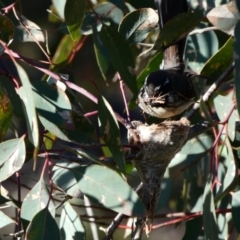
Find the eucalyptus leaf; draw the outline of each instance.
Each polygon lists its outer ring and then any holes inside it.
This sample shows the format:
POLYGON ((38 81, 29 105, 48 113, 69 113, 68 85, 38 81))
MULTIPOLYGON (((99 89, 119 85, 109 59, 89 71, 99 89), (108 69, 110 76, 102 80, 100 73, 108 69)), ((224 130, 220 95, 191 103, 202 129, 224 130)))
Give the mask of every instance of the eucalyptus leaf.
POLYGON ((0 162, 0 182, 4 181, 20 169, 21 169, 24 163, 26 155, 26 152, 24 138, 22 137, 23 138, 18 138, 5 141, 1 143, 0 144, 1 159, 0 162))
POLYGON ((62 239, 68 240, 75 239, 85 239, 85 230, 83 225, 78 215, 70 204, 67 201, 64 206, 61 212, 60 224, 59 225, 61 235, 62 239))
POLYGON ((207 15, 208 20, 215 26, 219 29, 229 34, 230 35, 234 35, 234 30, 235 26, 240 19, 240 13, 236 5, 235 1, 230 1, 229 3, 218 6, 212 9, 207 15))
POLYGON ((158 14, 153 9, 149 8, 143 8, 132 12, 126 15, 123 19, 119 26, 119 27, 118 31, 122 34, 129 43, 137 43, 143 41, 148 35, 150 31, 151 31, 157 26, 158 22, 158 14))
POLYGON ((61 239, 59 229, 57 224, 55 220, 49 211, 48 208, 44 208, 38 212, 33 218, 30 223, 26 231, 26 233, 27 239, 36 240, 42 239, 47 240, 57 240, 61 239))
POLYGON ((93 201, 98 203, 114 211, 122 213, 129 216, 136 215, 142 215, 146 212, 143 204, 136 193, 123 179, 118 173, 106 167, 97 165, 87 166, 72 168, 68 168, 74 175, 82 192, 93 201))

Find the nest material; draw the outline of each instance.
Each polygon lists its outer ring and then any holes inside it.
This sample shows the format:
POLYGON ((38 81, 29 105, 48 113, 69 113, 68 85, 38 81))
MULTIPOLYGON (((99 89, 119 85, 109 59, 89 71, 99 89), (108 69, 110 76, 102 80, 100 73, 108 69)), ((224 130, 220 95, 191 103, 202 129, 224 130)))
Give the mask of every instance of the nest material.
MULTIPOLYGON (((147 217, 152 223, 155 208, 159 198, 160 194, 162 178, 167 167, 170 162, 176 154, 176 153, 180 151, 182 147, 185 143, 187 139, 190 126, 189 121, 185 118, 181 118, 180 120, 176 121, 167 120, 159 124, 146 125, 141 122, 137 121, 133 121, 132 124, 135 129, 135 133, 139 136, 140 144, 140 150, 136 152, 136 158, 133 163, 137 170, 140 176, 142 183, 138 189, 138 193, 142 200, 147 210, 147 217)), ((130 132, 128 134, 128 140, 130 144, 135 144, 139 146, 139 143, 135 142, 130 132)))

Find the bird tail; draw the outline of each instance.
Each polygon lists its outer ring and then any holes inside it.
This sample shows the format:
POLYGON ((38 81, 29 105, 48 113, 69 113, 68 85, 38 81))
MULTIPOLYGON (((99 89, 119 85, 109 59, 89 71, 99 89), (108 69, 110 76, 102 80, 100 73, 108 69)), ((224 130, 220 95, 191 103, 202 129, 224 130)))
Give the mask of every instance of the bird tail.
MULTIPOLYGON (((171 19, 175 16, 181 13, 189 11, 188 10, 187 0, 155 0, 155 3, 158 9, 159 17, 159 22, 160 28, 164 28, 162 27, 171 19)), ((170 46, 165 49, 164 50, 163 56, 164 62, 164 69, 167 69, 174 68, 178 70, 184 71, 185 67, 184 62, 184 55, 186 40, 186 38, 184 38, 170 46)))

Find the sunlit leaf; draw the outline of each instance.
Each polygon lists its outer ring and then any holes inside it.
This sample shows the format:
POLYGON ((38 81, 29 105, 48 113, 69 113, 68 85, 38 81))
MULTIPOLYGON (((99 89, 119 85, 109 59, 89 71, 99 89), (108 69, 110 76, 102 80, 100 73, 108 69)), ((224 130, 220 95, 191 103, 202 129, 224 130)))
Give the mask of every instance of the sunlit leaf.
POLYGON ((49 201, 50 196, 49 192, 45 183, 41 178, 37 183, 30 191, 24 199, 22 204, 21 211, 21 218, 25 229, 29 222, 33 220, 34 216, 43 209, 47 207, 48 201, 49 203, 48 207, 53 217, 55 216, 55 209, 54 204, 52 200, 49 201))
POLYGON ((15 223, 16 224, 13 220, 1 211, 0 212, 0 229, 10 224, 15 223))
POLYGON ((36 112, 35 108, 33 95, 32 88, 31 84, 27 75, 23 68, 15 62, 14 63, 17 69, 22 85, 19 90, 19 95, 22 101, 24 108, 25 116, 27 124, 28 131, 28 135, 29 139, 36 149, 38 147, 39 143, 39 137, 38 124, 36 112))
POLYGON ((149 8, 142 8, 130 13, 125 16, 119 26, 119 31, 125 38, 129 43, 135 43, 143 41, 146 38, 150 31, 154 29, 158 23, 158 14, 153 9, 149 8))
POLYGON ((93 165, 88 167, 78 167, 70 169, 73 173, 78 183, 79 187, 84 194, 92 200, 114 211, 122 213, 129 216, 134 215, 141 215, 145 213, 145 209, 143 205, 135 191, 128 185, 118 173, 106 167, 97 165, 93 165))
POLYGON ((115 117, 115 115, 111 107, 104 97, 100 97, 98 100, 99 127, 104 140, 109 148, 113 156, 114 160, 121 171, 124 172, 125 170, 125 164, 123 148, 121 142, 119 127, 118 123, 115 117))
POLYGON ((229 3, 218 6, 212 9, 207 15, 208 20, 215 26, 219 29, 229 34, 229 35, 233 35, 235 26, 240 19, 240 13, 236 6, 236 5, 235 1, 230 1, 229 3))
POLYGON ((83 225, 78 215, 69 203, 67 201, 64 206, 61 212, 60 224, 59 225, 61 235, 62 239, 85 239, 85 230, 83 225))
POLYGON ((46 240, 59 240, 61 239, 59 229, 55 220, 49 211, 48 208, 44 208, 38 212, 33 218, 30 223, 26 231, 26 239, 37 240, 43 239, 46 240))
POLYGON ((0 150, 1 154, 0 163, 0 182, 4 181, 12 175, 21 168, 25 160, 26 154, 26 152, 24 138, 17 138, 15 139, 9 140, 4 142, 0 144, 0 150))
POLYGON ((66 3, 66 0, 52 0, 52 2, 57 12, 59 17, 63 20, 64 20, 64 11, 66 3))

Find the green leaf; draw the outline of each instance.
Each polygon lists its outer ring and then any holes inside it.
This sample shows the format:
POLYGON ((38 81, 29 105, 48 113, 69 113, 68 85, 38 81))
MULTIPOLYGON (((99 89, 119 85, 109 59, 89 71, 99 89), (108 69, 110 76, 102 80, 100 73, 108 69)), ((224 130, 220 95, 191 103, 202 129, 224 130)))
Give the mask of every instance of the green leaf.
POLYGON ((49 192, 45 183, 41 178, 37 183, 31 190, 24 199, 22 204, 21 211, 21 217, 23 224, 24 228, 26 228, 29 222, 32 221, 35 215, 47 206, 48 202, 49 202, 48 208, 53 216, 54 218, 55 214, 55 208, 54 204, 52 200, 49 201, 50 196, 49 192))
POLYGON ((239 219, 240 211, 240 191, 238 191, 232 194, 232 216, 234 225, 238 232, 239 234, 240 232, 240 217, 239 219))
POLYGON ((238 112, 240 115, 240 57, 239 59, 240 51, 240 21, 239 21, 236 26, 235 30, 234 47, 234 57, 235 65, 234 70, 235 88, 236 93, 237 107, 238 112))
MULTIPOLYGON (((225 121, 227 116, 229 115, 229 111, 231 110, 234 105, 234 99, 233 101, 234 95, 233 97, 233 92, 231 92, 226 95, 227 96, 218 95, 214 98, 214 102, 215 108, 219 118, 221 121, 225 121)), ((229 119, 228 118, 227 133, 229 138, 233 141, 234 141, 235 137, 236 125, 236 121, 240 120, 239 119, 238 114, 236 110, 233 110, 233 111, 229 119)))
POLYGON ((48 208, 44 208, 36 214, 29 225, 26 231, 26 233, 27 239, 36 240, 61 240, 59 229, 55 220, 49 211, 48 208))
POLYGON ((227 42, 220 48, 218 52, 211 57, 205 64, 200 72, 201 76, 205 77, 208 79, 207 83, 208 85, 213 83, 226 69, 232 62, 233 60, 233 39, 231 38, 229 38, 227 42))
POLYGON ((225 195, 228 194, 231 189, 230 189, 236 178, 237 174, 237 169, 234 156, 232 147, 230 142, 229 139, 226 139, 225 142, 226 146, 224 146, 222 151, 220 152, 221 156, 224 160, 223 162, 224 168, 224 172, 222 178, 219 175, 219 181, 221 181, 221 186, 220 184, 217 188, 217 193, 215 197, 215 201, 217 201, 225 195))
POLYGON ((164 50, 162 49, 168 46, 169 46, 174 43, 187 36, 190 31, 191 31, 201 22, 202 18, 199 14, 195 13, 188 12, 184 12, 174 17, 169 21, 165 24, 158 37, 154 46, 154 49, 159 50, 164 50))
POLYGON ((1 211, 0 212, 0 229, 10 224, 14 223, 17 224, 15 222, 1 211))
POLYGON ((22 106, 22 105, 18 103, 22 101, 21 100, 14 87, 10 81, 9 80, 9 79, 3 76, 0 76, 0 83, 7 95, 9 99, 10 99, 14 114, 18 117, 22 119, 24 118, 24 114, 22 106))
POLYGON ((104 25, 99 35, 100 40, 108 51, 109 59, 113 66, 119 73, 122 79, 132 92, 133 94, 137 94, 137 90, 136 79, 133 73, 134 65, 135 65, 131 50, 128 44, 125 39, 121 36, 121 34, 116 31, 112 28, 104 25))
POLYGON ((69 203, 67 201, 64 206, 61 213, 60 223, 59 226, 62 239, 84 239, 86 238, 85 234, 85 230, 83 225, 78 215, 69 203))
POLYGON ((7 94, 4 92, 0 81, 0 142, 1 142, 9 127, 12 119, 12 106, 9 98, 7 94))
POLYGON ((67 1, 65 7, 64 13, 65 17, 65 20, 67 24, 67 27, 72 38, 75 42, 79 40, 80 38, 80 31, 83 19, 86 6, 86 1, 84 0, 73 0, 71 1, 67 1))
POLYGON ((35 108, 33 95, 32 88, 31 84, 27 75, 23 68, 14 61, 14 63, 18 72, 22 85, 19 90, 19 95, 22 101, 24 109, 25 116, 27 124, 28 133, 28 137, 30 141, 34 146, 36 148, 38 148, 39 142, 39 134, 37 117, 35 108))
MULTIPOLYGON (((12 22, 8 17, 1 15, 0 16, 0 27, 1 31, 0 34, 0 38, 3 42, 8 43, 13 37, 13 33, 14 35, 15 28, 12 22)), ((0 1, 0 5, 1 7, 1 3, 0 1)))
POLYGON ((69 59, 75 49, 74 49, 76 45, 74 41, 72 41, 72 39, 70 35, 65 35, 61 40, 57 48, 53 57, 52 61, 55 65, 54 64, 53 70, 56 71, 60 68, 63 67, 68 64, 69 59))
POLYGON ((23 138, 18 138, 6 141, 0 144, 1 159, 0 162, 0 182, 4 181, 12 175, 17 171, 22 168, 22 166, 25 160, 26 154, 26 152, 24 138, 22 137, 23 138))
POLYGON ((192 139, 185 144, 180 153, 184 154, 190 154, 188 153, 195 154, 202 153, 208 150, 212 145, 212 139, 208 136, 210 135, 204 134, 202 134, 197 137, 192 139))
POLYGON ((89 133, 87 136, 86 132, 90 130, 89 123, 85 118, 81 116, 77 116, 78 121, 73 121, 71 108, 72 110, 71 104, 65 92, 56 86, 57 87, 50 86, 45 82, 34 82, 33 85, 34 99, 37 111, 40 120, 44 127, 50 132, 62 140, 79 142, 83 141, 84 142, 89 141, 89 133))
POLYGON ((121 142, 119 127, 118 123, 115 117, 115 115, 111 107, 104 97, 100 96, 98 100, 98 111, 99 123, 100 131, 102 135, 104 140, 109 148, 118 167, 119 167, 120 171, 125 172, 125 162, 123 148, 121 142))
POLYGON ((76 180, 74 176, 73 172, 70 171, 69 168, 73 168, 79 166, 78 164, 74 163, 66 163, 66 160, 60 161, 62 160, 58 161, 58 165, 53 167, 53 174, 52 179, 55 184, 62 189, 69 195, 71 196, 75 196, 79 194, 80 190, 76 180))
POLYGON ((205 186, 203 197, 203 219, 204 231, 205 239, 210 240, 214 239, 218 239, 218 229, 217 225, 215 209, 213 196, 212 189, 212 184, 211 177, 208 177, 208 180, 205 186))
MULTIPOLYGON (((186 57, 189 67, 194 71, 199 74, 203 67, 209 59, 210 58, 218 51, 219 47, 219 42, 217 36, 214 31, 205 31, 204 33, 191 35, 187 37, 186 52, 185 50, 186 56, 186 57)), ((203 29, 208 27, 208 25, 206 24, 200 23, 197 29, 203 29)))
POLYGON ((155 28, 158 23, 158 15, 154 9, 150 8, 143 8, 132 12, 126 15, 123 19, 119 26, 118 30, 126 40, 130 43, 137 43, 142 41, 146 38, 150 31, 151 31, 155 28))
POLYGON ((71 104, 65 92, 56 86, 49 86, 46 82, 40 81, 36 81, 32 83, 32 88, 34 99, 36 109, 39 116, 40 120, 46 129, 51 132, 55 130, 52 129, 53 125, 69 129, 73 129, 73 122, 71 114, 71 104), (47 121, 51 123, 51 127, 46 124, 47 121))
POLYGON ((122 213, 129 216, 136 215, 142 215, 145 213, 145 209, 141 201, 136 193, 123 179, 119 174, 112 170, 106 167, 97 165, 93 165, 88 167, 77 167, 68 170, 72 171, 75 177, 78 182, 79 187, 84 194, 92 200, 99 203, 112 210, 118 212, 122 213))
POLYGON ((98 33, 96 27, 97 26, 93 26, 93 33, 94 45, 94 49, 98 66, 104 80, 106 80, 106 73, 108 69, 110 62, 109 63, 108 51, 104 45, 102 43, 98 37, 98 33))
POLYGON ((93 26, 96 26, 97 31, 99 31, 102 29, 102 25, 104 24, 109 26, 110 25, 110 21, 118 25, 124 16, 123 11, 110 2, 101 2, 93 7, 94 12, 86 12, 85 14, 85 18, 84 18, 81 30, 82 34, 87 35, 92 34, 93 32, 93 26))

